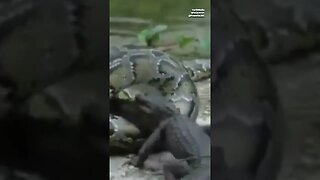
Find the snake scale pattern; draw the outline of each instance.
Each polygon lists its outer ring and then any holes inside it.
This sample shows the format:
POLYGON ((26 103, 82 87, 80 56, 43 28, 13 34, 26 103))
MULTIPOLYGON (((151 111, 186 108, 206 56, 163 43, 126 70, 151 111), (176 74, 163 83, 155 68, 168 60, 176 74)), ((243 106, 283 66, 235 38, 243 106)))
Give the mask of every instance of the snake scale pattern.
MULTIPOLYGON (((190 120, 195 121, 197 117, 199 109, 199 99, 197 90, 194 81, 196 81, 210 77, 210 60, 204 59, 198 59, 190 61, 186 61, 182 62, 174 59, 168 54, 159 50, 137 47, 123 46, 125 47, 111 47, 110 51, 109 72, 109 78, 110 82, 109 95, 110 97, 127 98, 134 99, 136 94, 133 90, 135 86, 139 88, 138 93, 156 93, 167 98, 179 109, 181 113, 188 116, 190 120), (151 88, 150 92, 147 92, 147 87, 151 88), (120 97, 120 95, 124 95, 124 97, 120 97)), ((117 131, 118 123, 120 117, 110 116, 110 132, 114 132, 117 131)), ((123 134, 127 134, 126 132, 122 132, 123 134)), ((111 134, 111 138, 115 135, 111 134)))

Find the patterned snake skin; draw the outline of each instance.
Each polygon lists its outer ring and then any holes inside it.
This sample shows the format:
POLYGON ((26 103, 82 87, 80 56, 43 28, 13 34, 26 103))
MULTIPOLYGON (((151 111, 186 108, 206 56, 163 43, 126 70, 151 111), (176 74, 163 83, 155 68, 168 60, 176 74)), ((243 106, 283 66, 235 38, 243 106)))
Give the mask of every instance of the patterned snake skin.
MULTIPOLYGON (((125 47, 111 47, 110 52, 110 60, 109 64, 110 72, 110 85, 109 92, 110 97, 128 98, 133 99, 136 94, 131 87, 138 86, 138 93, 147 93, 146 89, 151 87, 150 93, 158 93, 167 98, 179 109, 181 113, 190 117, 190 120, 195 121, 197 117, 199 109, 199 99, 197 90, 194 84, 195 81, 207 78, 210 76, 210 61, 205 59, 199 59, 191 61, 186 61, 183 63, 174 59, 166 53, 155 49, 140 48, 127 46, 125 47), (125 97, 118 97, 122 95, 125 97)), ((124 120, 119 117, 110 116, 110 132, 115 132, 119 126, 119 121, 124 120)), ((111 133, 111 138, 116 137, 115 134, 111 133)), ((125 131, 121 134, 128 134, 125 131)))

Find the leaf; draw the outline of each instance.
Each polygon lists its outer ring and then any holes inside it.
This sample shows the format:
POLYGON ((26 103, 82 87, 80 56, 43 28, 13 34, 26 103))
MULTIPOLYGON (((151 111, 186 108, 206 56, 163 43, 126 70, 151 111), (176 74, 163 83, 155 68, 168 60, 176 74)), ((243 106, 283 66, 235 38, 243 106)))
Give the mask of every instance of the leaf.
POLYGON ((148 38, 149 40, 150 38, 150 34, 151 34, 149 29, 146 29, 142 31, 138 34, 138 37, 139 41, 144 42, 146 42, 148 38))
POLYGON ((152 46, 156 44, 158 41, 159 43, 160 38, 160 34, 156 34, 146 42, 148 46, 152 46))
POLYGON ((195 41, 196 39, 194 37, 180 36, 179 35, 177 42, 178 40, 179 47, 182 48, 191 43, 195 41))
POLYGON ((166 30, 167 30, 168 27, 165 25, 157 25, 157 26, 150 28, 145 29, 138 34, 138 37, 139 41, 146 43, 149 46, 151 46, 158 42, 160 39, 160 33, 166 30))

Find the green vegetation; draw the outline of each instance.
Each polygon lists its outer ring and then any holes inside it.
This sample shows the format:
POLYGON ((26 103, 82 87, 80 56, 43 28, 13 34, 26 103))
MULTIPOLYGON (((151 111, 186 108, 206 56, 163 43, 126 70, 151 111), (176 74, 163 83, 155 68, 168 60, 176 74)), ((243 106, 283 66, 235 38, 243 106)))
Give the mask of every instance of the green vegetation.
POLYGON ((145 44, 150 47, 164 46, 168 46, 172 47, 176 46, 180 48, 183 48, 190 44, 194 43, 196 47, 197 50, 204 51, 209 53, 211 48, 210 47, 210 35, 208 34, 204 36, 199 37, 191 36, 180 35, 174 39, 176 39, 176 41, 170 44, 164 45, 159 45, 161 34, 165 32, 168 28, 168 26, 164 25, 158 25, 150 28, 147 28, 138 33, 138 37, 139 41, 145 44))

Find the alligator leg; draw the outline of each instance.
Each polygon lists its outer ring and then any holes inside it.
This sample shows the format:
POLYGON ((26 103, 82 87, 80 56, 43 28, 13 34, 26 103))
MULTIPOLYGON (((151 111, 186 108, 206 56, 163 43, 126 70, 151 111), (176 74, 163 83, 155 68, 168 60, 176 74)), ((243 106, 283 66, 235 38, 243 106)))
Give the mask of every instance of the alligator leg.
POLYGON ((154 131, 148 138, 140 149, 137 156, 130 161, 130 164, 135 165, 133 166, 139 167, 141 168, 148 157, 157 146, 158 148, 158 144, 160 144, 162 139, 162 130, 164 129, 167 122, 168 121, 163 121, 158 128, 154 130, 154 131))

